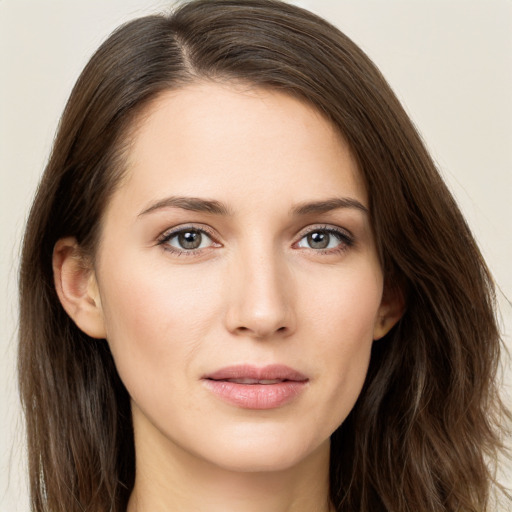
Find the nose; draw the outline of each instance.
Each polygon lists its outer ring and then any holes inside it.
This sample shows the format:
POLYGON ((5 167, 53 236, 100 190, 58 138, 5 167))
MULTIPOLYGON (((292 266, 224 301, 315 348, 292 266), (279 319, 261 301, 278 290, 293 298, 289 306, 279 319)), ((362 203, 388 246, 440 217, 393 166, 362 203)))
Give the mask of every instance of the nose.
POLYGON ((233 334, 245 336, 257 339, 266 339, 274 337, 287 337, 295 331, 296 324, 295 309, 293 304, 294 290, 291 273, 284 262, 274 255, 261 253, 242 256, 230 265, 228 288, 228 294, 229 298, 226 315, 226 329, 233 334))

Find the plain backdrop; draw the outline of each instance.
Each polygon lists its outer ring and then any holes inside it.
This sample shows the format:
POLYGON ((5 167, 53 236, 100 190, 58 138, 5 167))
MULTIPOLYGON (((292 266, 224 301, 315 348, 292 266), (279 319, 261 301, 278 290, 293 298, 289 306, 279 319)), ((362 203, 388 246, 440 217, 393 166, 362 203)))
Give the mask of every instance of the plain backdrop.
MULTIPOLYGON (((512 218, 512 2, 508 0, 405 0, 312 0, 294 2, 326 17, 359 44, 380 67, 417 126, 469 222, 501 290, 499 296, 504 334, 507 344, 511 347, 512 307, 505 297, 512 298, 512 241, 510 225, 512 218)), ((29 206, 49 153, 58 120, 72 86, 89 57, 110 32, 123 21, 149 13, 167 11, 172 2, 147 0, 0 0, 0 415, 0 512, 28 512, 23 431, 15 376, 16 354, 17 294, 16 286, 20 241, 29 206)), ((507 392, 510 398, 511 367, 506 370, 507 392)), ((504 479, 512 486, 510 475, 504 479)))

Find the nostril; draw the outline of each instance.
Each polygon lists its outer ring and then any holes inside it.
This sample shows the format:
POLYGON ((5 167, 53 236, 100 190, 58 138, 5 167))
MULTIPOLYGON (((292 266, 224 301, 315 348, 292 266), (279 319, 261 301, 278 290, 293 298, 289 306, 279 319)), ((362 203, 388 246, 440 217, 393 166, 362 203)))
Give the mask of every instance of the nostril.
POLYGON ((271 334, 271 332, 278 333, 282 333, 287 331, 287 327, 286 326, 282 326, 278 328, 274 331, 270 331, 267 333, 262 332, 264 331, 258 331, 258 329, 252 329, 248 327, 244 326, 240 326, 236 328, 236 330, 239 334, 241 333, 248 334, 246 333, 251 333, 258 337, 264 337, 271 334))

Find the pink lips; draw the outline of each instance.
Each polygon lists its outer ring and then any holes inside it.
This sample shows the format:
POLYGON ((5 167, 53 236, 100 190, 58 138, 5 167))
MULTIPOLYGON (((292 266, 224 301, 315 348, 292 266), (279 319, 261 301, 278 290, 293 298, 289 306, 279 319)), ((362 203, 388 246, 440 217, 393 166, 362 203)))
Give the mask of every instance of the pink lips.
POLYGON ((292 401, 305 389, 308 380, 306 376, 284 365, 271 365, 263 367, 257 367, 246 365, 239 365, 223 368, 203 377, 203 381, 207 388, 224 401, 242 408, 263 410, 280 407, 292 401))

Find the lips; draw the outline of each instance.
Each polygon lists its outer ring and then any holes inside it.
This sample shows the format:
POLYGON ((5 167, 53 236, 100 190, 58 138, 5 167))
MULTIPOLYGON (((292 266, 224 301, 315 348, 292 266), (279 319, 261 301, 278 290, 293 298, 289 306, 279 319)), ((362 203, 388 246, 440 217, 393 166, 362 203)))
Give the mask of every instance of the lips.
POLYGON ((259 367, 248 365, 237 365, 223 368, 205 376, 204 378, 214 380, 235 380, 246 379, 258 381, 270 381, 274 380, 285 381, 308 381, 307 377, 303 374, 285 365, 270 365, 263 367, 259 367))
POLYGON ((226 367, 206 375, 202 379, 207 389, 217 397, 224 401, 241 408, 261 410, 281 407, 291 402, 305 390, 308 380, 307 376, 287 366, 281 365, 271 365, 263 367, 244 365, 226 367))

